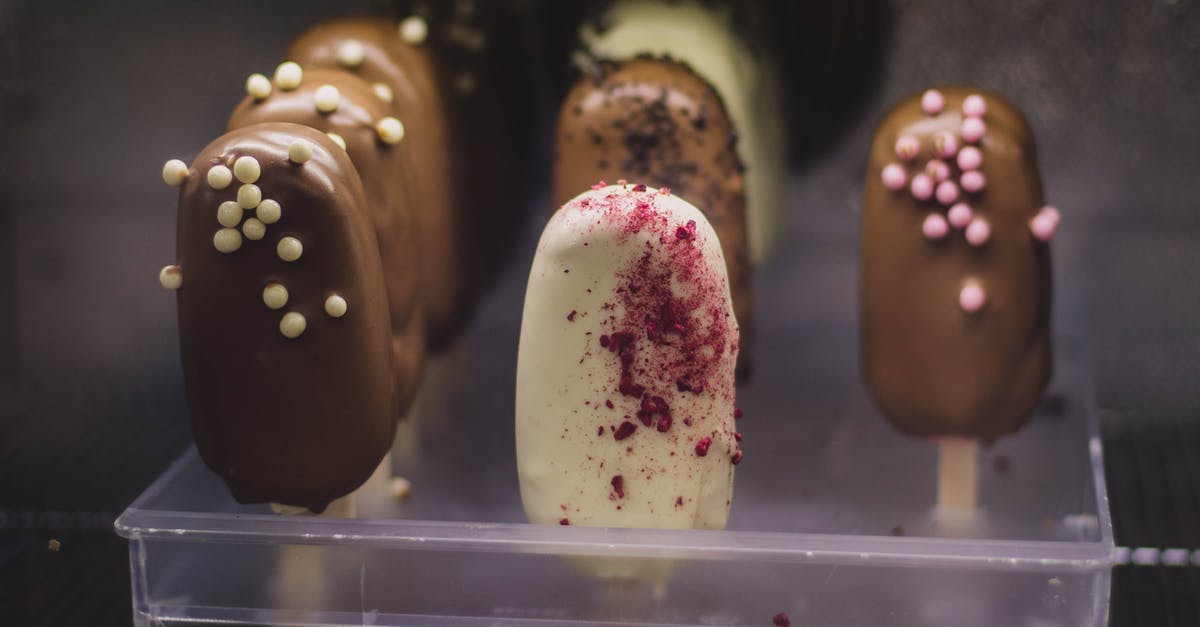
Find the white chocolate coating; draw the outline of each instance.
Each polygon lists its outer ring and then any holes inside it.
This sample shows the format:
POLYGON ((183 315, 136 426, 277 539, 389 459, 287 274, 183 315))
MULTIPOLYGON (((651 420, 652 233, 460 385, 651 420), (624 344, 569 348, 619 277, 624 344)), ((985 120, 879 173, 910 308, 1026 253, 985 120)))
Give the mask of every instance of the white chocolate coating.
POLYGON ((682 199, 650 188, 636 193, 627 184, 582 193, 553 215, 541 236, 529 278, 519 348, 516 397, 516 446, 521 495, 527 516, 532 523, 630 527, 720 529, 726 525, 733 488, 733 456, 738 449, 734 425, 734 370, 738 332, 729 293, 725 265, 717 236, 700 211, 682 199), (685 341, 681 335, 668 345, 656 344, 643 333, 634 340, 630 371, 637 383, 645 385, 644 394, 622 392, 623 359, 610 348, 609 335, 630 328, 624 315, 640 306, 621 301, 627 287, 651 275, 636 274, 643 265, 668 271, 669 277, 656 274, 658 285, 668 285, 664 298, 688 300, 687 315, 681 321, 692 337, 715 338, 723 350, 696 358, 709 364, 701 392, 678 390, 672 373, 663 381, 664 364, 679 364, 685 341), (635 416, 650 396, 666 401, 672 421, 666 430, 646 425, 635 416), (657 221, 651 227, 633 220, 637 199, 649 200, 657 221), (691 222, 695 233, 689 241, 675 241, 675 231, 691 222), (637 429, 618 440, 619 425, 632 422, 637 429), (704 438, 712 438, 706 455, 698 455, 697 446, 704 438), (621 496, 612 482, 622 476, 621 496), (617 208, 606 212, 598 203, 617 208))
POLYGON ((645 54, 665 56, 684 63, 713 86, 722 99, 738 133, 738 153, 746 167, 747 187, 747 231, 752 261, 757 264, 767 257, 781 228, 786 170, 782 103, 772 66, 754 55, 748 45, 739 37, 726 14, 690 2, 666 3, 652 1, 618 0, 600 21, 608 26, 602 32, 585 25, 580 39, 594 55, 602 59, 627 60, 645 54))

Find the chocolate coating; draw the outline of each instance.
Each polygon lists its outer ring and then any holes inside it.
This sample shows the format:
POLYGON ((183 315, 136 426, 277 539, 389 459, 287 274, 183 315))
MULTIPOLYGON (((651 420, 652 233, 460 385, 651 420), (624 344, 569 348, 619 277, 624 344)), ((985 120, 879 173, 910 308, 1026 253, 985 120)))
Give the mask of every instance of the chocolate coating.
MULTIPOLYGON (((1018 430, 1036 406, 1051 375, 1049 316, 1051 304, 1049 248, 1031 236, 1029 222, 1042 206, 1043 200, 1032 133, 1018 109, 997 95, 963 87, 941 87, 946 106, 938 116, 923 113, 920 93, 902 100, 881 120, 871 149, 864 199, 860 248, 860 312, 863 376, 878 407, 902 432, 917 436, 960 435, 990 440, 1018 430), (925 238, 921 226, 930 212, 946 213, 937 200, 917 201, 906 187, 892 192, 881 181, 881 169, 894 162, 903 165, 910 179, 932 158, 933 135, 944 130, 953 133, 961 146, 962 101, 975 92, 985 97, 987 134, 977 144, 983 155, 981 169, 988 183, 979 193, 961 193, 962 200, 991 225, 991 238, 979 248, 968 244, 959 228, 937 241, 925 238), (959 304, 960 291, 968 280, 978 281, 988 300, 981 310, 968 314, 959 304), (904 163, 896 156, 895 141, 904 134, 918 139, 921 148, 916 158, 904 163)), ((958 180, 959 170, 950 157, 951 180, 958 180)))
POLYGON ((383 273, 389 305, 392 334, 391 344, 396 360, 398 410, 406 411, 419 385, 425 357, 424 326, 425 322, 418 280, 424 269, 420 264, 409 194, 412 187, 410 179, 411 164, 404 150, 381 141, 373 125, 384 116, 395 116, 395 110, 376 96, 369 83, 345 71, 309 68, 305 70, 302 85, 291 91, 276 89, 262 102, 248 97, 235 110, 228 123, 230 129, 266 122, 287 122, 305 125, 320 131, 337 133, 345 140, 347 153, 362 180, 366 195, 368 212, 374 225, 383 265, 383 273), (316 111, 313 93, 323 85, 331 85, 339 89, 340 104, 334 112, 325 114, 316 111))
POLYGON ((602 63, 596 75, 582 77, 568 94, 559 113, 553 170, 552 201, 555 209, 601 179, 613 184, 620 178, 657 187, 666 187, 701 210, 717 232, 726 262, 735 313, 742 331, 739 368, 745 368, 752 334, 753 305, 746 225, 746 196, 743 169, 736 150, 736 133, 718 94, 688 67, 670 60, 643 58, 621 63, 602 63))
POLYGON ((369 477, 392 444, 397 413, 382 266, 363 186, 348 156, 321 132, 295 124, 262 124, 239 128, 218 138, 198 154, 180 191, 176 250, 187 282, 177 292, 182 362, 196 443, 203 460, 224 479, 239 502, 275 502, 322 511, 329 502, 352 491, 369 477), (239 182, 215 191, 204 176, 215 164, 232 168, 237 157, 253 156, 262 167, 256 186, 283 208, 280 221, 268 225, 262 240, 244 239, 238 249, 225 254, 214 248, 218 205, 237 197, 239 182), (274 311, 263 303, 264 286, 280 283, 289 291, 286 306, 274 311), (287 338, 280 332, 281 317, 290 312, 303 315, 308 325, 298 337, 287 338), (277 253, 277 242, 291 236, 303 243, 303 256, 285 263, 277 253), (288 160, 288 147, 298 138, 311 143, 313 157, 301 166, 288 160), (324 301, 335 294, 345 299, 349 310, 339 319, 325 314, 324 301))
POLYGON ((407 44, 400 39, 394 21, 378 18, 360 17, 338 19, 319 24, 297 38, 288 49, 288 57, 307 68, 341 69, 356 74, 371 84, 382 83, 390 88, 397 117, 405 126, 405 137, 394 149, 406 152, 411 172, 409 193, 414 220, 420 236, 417 240, 421 259, 420 283, 426 314, 428 342, 433 348, 447 345, 461 328, 466 319, 476 292, 467 232, 470 226, 456 200, 452 174, 450 131, 445 101, 429 48, 407 44), (361 42, 365 54, 362 63, 354 67, 346 67, 339 59, 339 47, 348 40, 361 42))

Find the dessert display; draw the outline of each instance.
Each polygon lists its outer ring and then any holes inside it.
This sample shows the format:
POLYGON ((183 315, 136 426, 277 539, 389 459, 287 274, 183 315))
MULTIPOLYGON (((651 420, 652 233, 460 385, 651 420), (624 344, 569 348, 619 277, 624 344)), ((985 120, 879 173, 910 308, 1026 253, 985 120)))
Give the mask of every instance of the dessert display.
POLYGON ((727 267, 735 313, 742 329, 743 344, 748 344, 753 315, 752 281, 746 222, 746 178, 735 144, 728 139, 736 134, 721 99, 711 86, 687 67, 673 60, 644 58, 621 62, 603 62, 576 84, 562 104, 556 135, 551 197, 558 207, 600 176, 652 181, 693 202, 700 208, 719 237, 727 267))
POLYGON ((529 278, 519 345, 516 397, 516 452, 522 502, 530 522, 543 524, 710 529, 725 528, 732 495, 734 466, 742 460, 735 420, 734 368, 739 346, 738 324, 733 313, 722 250, 715 231, 696 207, 667 190, 624 184, 609 186, 599 185, 571 200, 550 219, 539 242, 529 278))
POLYGON ((910 96, 896 105, 882 120, 872 145, 863 208, 860 254, 860 305, 863 375, 876 405, 898 429, 913 436, 955 436, 990 441, 1019 429, 1036 406, 1051 375, 1049 242, 1060 220, 1057 209, 1044 205, 1032 133, 1018 109, 997 95, 965 87, 941 87, 910 96))
POLYGON ((330 502, 352 491, 371 475, 391 444, 397 416, 396 374, 405 366, 393 362, 384 274, 367 196, 357 170, 344 150, 324 133, 298 124, 266 123, 240 127, 214 140, 188 165, 175 159, 167 163, 162 174, 168 184, 179 186, 178 260, 159 274, 163 286, 177 293, 181 352, 197 448, 207 464, 222 477, 239 502, 274 502, 321 513, 330 502))
MULTIPOLYGON (((654 0, 619 0, 581 29, 580 38, 586 60, 622 61, 643 57, 673 60, 684 65, 712 87, 732 123, 733 133, 726 140, 733 142, 744 170, 747 237, 751 262, 757 264, 767 257, 781 226, 784 178, 786 166, 784 124, 777 76, 771 64, 747 40, 747 35, 733 20, 731 7, 715 7, 691 1, 669 2, 654 0)), ((615 172, 632 181, 636 173, 615 172)), ((675 181, 665 179, 661 184, 675 189, 675 181)), ((649 184, 658 180, 639 178, 649 184)))

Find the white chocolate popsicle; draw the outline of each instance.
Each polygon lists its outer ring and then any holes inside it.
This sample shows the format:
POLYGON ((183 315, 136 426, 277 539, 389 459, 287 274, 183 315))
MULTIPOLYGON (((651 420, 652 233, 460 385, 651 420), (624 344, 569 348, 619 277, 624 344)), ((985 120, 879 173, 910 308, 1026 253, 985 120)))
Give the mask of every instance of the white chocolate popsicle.
POLYGON ((670 192, 639 185, 596 186, 567 203, 549 220, 538 245, 527 289, 519 349, 516 397, 516 450, 522 502, 531 523, 681 529, 724 529, 732 496, 734 468, 742 456, 736 432, 734 371, 739 333, 730 298, 725 264, 716 234, 699 210, 670 192))

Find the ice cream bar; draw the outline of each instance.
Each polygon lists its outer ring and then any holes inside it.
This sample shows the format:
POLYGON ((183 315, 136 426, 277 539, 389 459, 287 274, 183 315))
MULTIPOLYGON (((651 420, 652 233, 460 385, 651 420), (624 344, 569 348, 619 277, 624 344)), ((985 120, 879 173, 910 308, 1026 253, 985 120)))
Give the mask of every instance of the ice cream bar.
POLYGON ((418 252, 411 198, 410 162, 402 147, 405 131, 393 105, 380 99, 370 83, 348 72, 328 69, 303 68, 289 61, 278 68, 272 88, 265 94, 250 93, 236 109, 229 120, 230 129, 267 122, 282 122, 302 124, 326 133, 339 145, 343 145, 364 185, 367 212, 373 224, 383 265, 382 273, 388 298, 392 333, 391 345, 397 364, 396 388, 399 395, 399 409, 406 410, 416 393, 425 357, 423 298, 427 294, 420 290, 419 278, 424 270, 418 252))
POLYGON ((421 236, 416 240, 422 263, 420 282, 426 312, 428 345, 436 349, 448 344, 466 319, 477 289, 471 257, 478 252, 468 242, 472 225, 455 185, 452 170, 452 122, 430 47, 425 45, 426 24, 420 17, 400 22, 381 18, 351 17, 322 22, 297 38, 288 49, 288 57, 304 67, 344 70, 365 80, 378 98, 394 107, 396 117, 403 125, 403 139, 395 148, 406 153, 410 171, 409 196, 415 225, 421 236))
POLYGON ((216 139, 189 165, 173 159, 163 168, 165 182, 180 187, 177 238, 178 261, 159 273, 163 286, 176 291, 183 367, 196 444, 204 461, 225 480, 239 502, 272 502, 321 512, 333 500, 352 491, 370 476, 392 443, 397 411, 386 296, 380 256, 363 186, 346 152, 323 133, 296 124, 262 124, 240 127, 216 139))
MULTIPOLYGON (((696 204, 718 235, 727 267, 734 307, 741 328, 743 349, 749 344, 753 315, 750 256, 748 251, 746 221, 746 181, 741 161, 737 153, 734 127, 721 100, 710 85, 687 67, 675 61, 645 58, 622 62, 603 62, 576 84, 561 106, 556 137, 552 197, 555 208, 564 204, 597 178, 638 180, 666 188, 696 204)), ((743 363, 747 352, 740 353, 743 363)))
POLYGON ((768 255, 781 226, 783 190, 786 162, 781 98, 772 64, 749 43, 727 8, 716 8, 693 1, 665 2, 657 0, 617 0, 598 19, 585 25, 580 34, 584 50, 592 58, 621 61, 646 56, 671 59, 685 65, 713 87, 732 121, 737 150, 745 169, 748 239, 751 260, 757 264, 768 255))
POLYGON ((540 239, 529 278, 519 348, 516 399, 516 445, 521 495, 529 521, 542 524, 717 529, 725 527, 732 495, 733 468, 742 458, 734 425, 734 370, 738 349, 738 335, 720 243, 702 212, 681 198, 662 190, 639 185, 601 186, 577 196, 552 216, 540 239))
POLYGON ((940 87, 907 97, 885 115, 875 135, 870 154, 862 218, 860 254, 860 312, 863 376, 878 407, 902 432, 919 436, 964 436, 989 440, 1018 430, 1036 406, 1051 375, 1049 317, 1051 305, 1049 241, 1060 220, 1057 209, 1044 206, 1033 137, 1027 122, 1013 105, 997 95, 966 87, 940 87))

